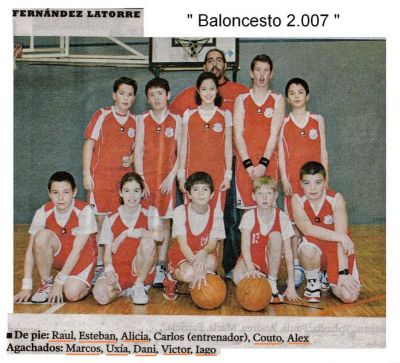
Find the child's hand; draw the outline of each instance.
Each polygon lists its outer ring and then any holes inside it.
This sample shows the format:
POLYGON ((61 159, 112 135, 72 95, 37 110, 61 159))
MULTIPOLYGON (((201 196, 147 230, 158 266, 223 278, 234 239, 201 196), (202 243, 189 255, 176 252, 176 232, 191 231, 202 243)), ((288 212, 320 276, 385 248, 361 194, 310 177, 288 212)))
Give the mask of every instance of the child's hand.
POLYGON ((106 281, 108 285, 116 285, 115 288, 116 290, 120 290, 118 292, 122 291, 118 284, 119 277, 118 276, 115 272, 116 271, 106 271, 105 273, 106 281))
POLYGON ((122 163, 123 167, 127 167, 126 168, 130 167, 133 163, 133 154, 129 155, 131 156, 124 156, 122 159, 122 163))
POLYGON ((282 178, 282 183, 284 192, 286 196, 292 196, 293 194, 292 186, 291 185, 287 178, 283 179, 282 178))
POLYGON ((263 273, 256 269, 252 269, 254 270, 248 270, 246 276, 248 278, 256 278, 261 277, 265 278, 266 277, 263 273))
POLYGON ((285 291, 283 295, 288 301, 302 301, 301 297, 297 294, 297 292, 294 287, 288 287, 285 291))
POLYGON ((255 167, 254 166, 253 176, 252 180, 253 180, 258 177, 263 176, 265 173, 266 167, 264 165, 260 164, 259 164, 255 167))
POLYGON ((185 189, 185 180, 179 180, 179 188, 182 193, 185 194, 186 190, 185 189))
POLYGON ((145 187, 144 190, 144 194, 143 194, 145 199, 149 198, 150 196, 150 187, 149 189, 148 185, 144 179, 143 179, 145 187))
POLYGON ((94 189, 94 182, 92 176, 89 174, 84 174, 83 177, 83 184, 84 188, 88 191, 93 191, 94 189))
POLYGON ((32 290, 22 289, 20 292, 15 295, 13 300, 14 300, 15 303, 26 302, 28 301, 32 294, 32 290))
POLYGON ((48 298, 48 303, 51 304, 63 303, 63 285, 59 283, 55 282, 54 283, 50 290, 48 298))
POLYGON ((352 240, 345 234, 344 233, 342 240, 340 241, 342 244, 343 249, 346 256, 349 256, 354 254, 354 244, 352 240))
POLYGON ((352 295, 356 294, 360 291, 361 285, 358 281, 354 279, 352 275, 339 275, 338 282, 337 286, 340 288, 344 288, 345 289, 352 295))
POLYGON ((164 179, 160 185, 159 189, 161 193, 161 194, 165 195, 167 194, 171 194, 175 179, 175 177, 173 174, 169 173, 167 177, 164 179))
POLYGON ((250 167, 246 168, 247 173, 251 180, 254 180, 255 179, 254 174, 254 166, 248 166, 250 167))
POLYGON ((220 186, 219 190, 221 191, 225 191, 229 189, 230 187, 230 179, 226 178, 225 177, 221 185, 220 186))

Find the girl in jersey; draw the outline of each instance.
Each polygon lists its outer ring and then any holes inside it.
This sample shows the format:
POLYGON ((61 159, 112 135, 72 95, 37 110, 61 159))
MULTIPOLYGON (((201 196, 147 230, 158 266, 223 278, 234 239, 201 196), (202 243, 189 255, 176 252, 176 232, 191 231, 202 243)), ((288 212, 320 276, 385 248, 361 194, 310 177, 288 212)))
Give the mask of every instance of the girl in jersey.
POLYGON ((147 304, 149 300, 147 293, 149 285, 154 279, 156 251, 156 241, 162 241, 162 223, 156 209, 151 206, 147 208, 140 203, 145 190, 143 180, 137 173, 127 173, 120 181, 120 195, 122 204, 116 213, 106 218, 103 224, 100 239, 106 246, 104 255, 105 271, 103 275, 99 277, 93 289, 93 295, 97 302, 103 305, 109 303, 119 296, 131 296, 134 304, 147 304))
POLYGON ((230 186, 230 181, 232 177, 232 117, 230 111, 224 111, 219 108, 222 102, 222 99, 218 92, 218 79, 212 72, 203 72, 198 78, 197 83, 196 102, 199 108, 192 110, 186 110, 183 116, 182 144, 178 174, 180 189, 184 192, 185 181, 188 176, 198 171, 203 171, 209 174, 212 178, 217 190, 211 202, 213 208, 219 200, 223 210, 225 202, 225 192, 230 186))

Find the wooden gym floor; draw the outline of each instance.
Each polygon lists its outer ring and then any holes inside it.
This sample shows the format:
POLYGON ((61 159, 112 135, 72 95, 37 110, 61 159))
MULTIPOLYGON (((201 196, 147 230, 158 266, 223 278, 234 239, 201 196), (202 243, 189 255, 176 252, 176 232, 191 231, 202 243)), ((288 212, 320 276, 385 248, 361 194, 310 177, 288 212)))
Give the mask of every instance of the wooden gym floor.
MULTIPOLYGON (((353 304, 342 304, 329 292, 322 294, 321 302, 317 304, 303 302, 274 305, 270 305, 262 312, 248 312, 241 308, 235 298, 235 288, 231 280, 226 280, 227 288, 227 297, 224 303, 220 308, 208 311, 197 308, 192 302, 187 287, 183 286, 179 288, 180 292, 178 299, 174 301, 166 301, 162 296, 162 290, 153 288, 149 291, 150 303, 143 306, 133 305, 129 297, 120 298, 106 306, 101 306, 96 303, 91 294, 79 302, 54 305, 26 303, 20 304, 14 304, 14 313, 37 313, 86 314, 115 314, 188 315, 264 316, 322 316, 345 317, 386 317, 386 308, 385 225, 352 225, 351 229, 356 248, 358 264, 362 281, 362 291, 358 301, 353 304)), ((28 225, 16 225, 14 229, 14 293, 19 292, 23 275, 23 260, 28 237, 28 225)), ((279 280, 282 286, 285 282, 285 271, 282 267, 279 280)), ((34 290, 38 285, 38 274, 34 273, 34 290)), ((302 296, 304 287, 300 287, 297 292, 302 296)), ((285 264, 283 259, 281 266, 285 264)))

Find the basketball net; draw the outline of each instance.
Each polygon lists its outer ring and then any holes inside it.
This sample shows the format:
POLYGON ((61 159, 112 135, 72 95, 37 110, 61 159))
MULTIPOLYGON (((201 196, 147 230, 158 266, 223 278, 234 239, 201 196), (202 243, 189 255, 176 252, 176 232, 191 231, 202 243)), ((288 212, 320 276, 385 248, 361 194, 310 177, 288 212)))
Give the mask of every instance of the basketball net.
POLYGON ((14 47, 13 54, 13 63, 14 71, 17 68, 16 63, 16 59, 18 58, 22 58, 23 52, 23 47, 21 43, 17 42, 14 47))
POLYGON ((181 45, 184 51, 184 59, 187 61, 197 61, 199 55, 201 51, 208 42, 209 42, 210 38, 196 39, 197 40, 191 39, 174 38, 179 45, 181 45))

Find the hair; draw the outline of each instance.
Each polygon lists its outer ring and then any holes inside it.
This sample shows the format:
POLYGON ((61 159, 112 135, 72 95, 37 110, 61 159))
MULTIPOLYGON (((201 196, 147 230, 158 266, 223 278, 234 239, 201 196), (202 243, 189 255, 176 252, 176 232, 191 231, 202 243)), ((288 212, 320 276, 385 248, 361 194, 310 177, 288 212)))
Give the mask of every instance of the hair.
POLYGON ((254 180, 252 188, 253 189, 253 193, 257 191, 260 188, 265 185, 271 187, 275 193, 277 189, 276 184, 273 178, 269 176, 261 176, 259 177, 258 177, 254 180))
POLYGON ((305 89, 307 96, 309 93, 309 87, 306 81, 300 78, 291 78, 287 83, 285 89, 285 94, 287 98, 288 96, 288 92, 289 88, 292 84, 301 85, 305 89))
MULTIPOLYGON (((129 182, 134 181, 138 183, 142 191, 146 188, 145 187, 143 179, 140 175, 134 172, 130 172, 130 173, 125 174, 120 181, 119 186, 121 192, 125 184, 129 182)), ((120 197, 120 203, 123 204, 124 204, 123 199, 124 198, 120 197)))
POLYGON ((73 176, 69 172, 63 171, 58 171, 51 175, 51 176, 48 182, 48 191, 50 192, 53 182, 65 182, 69 183, 73 191, 74 190, 76 189, 76 184, 73 176))
POLYGON ((218 89, 219 83, 217 78, 215 74, 211 72, 202 72, 199 76, 196 83, 197 91, 195 94, 195 101, 197 105, 201 105, 202 102, 200 97, 199 90, 203 81, 207 80, 208 79, 212 79, 214 82, 217 88, 217 94, 214 100, 214 105, 218 107, 222 106, 222 101, 223 101, 222 97, 219 93, 218 89))
POLYGON ((269 55, 264 54, 260 54, 260 55, 255 56, 252 61, 250 67, 251 71, 253 71, 256 63, 257 61, 259 62, 268 63, 270 66, 270 71, 274 70, 273 69, 273 64, 272 60, 269 55))
POLYGON ((189 194, 192 187, 197 184, 203 184, 208 185, 212 194, 214 192, 214 188, 213 181, 211 177, 208 173, 201 171, 192 174, 188 177, 185 183, 185 189, 189 194))
POLYGON ((214 48, 208 51, 207 52, 205 56, 203 64, 205 65, 207 62, 208 56, 210 53, 215 51, 220 53, 224 63, 227 63, 225 55, 223 51, 217 48, 214 48))
POLYGON ((324 167, 321 163, 314 161, 310 161, 305 164, 301 167, 300 174, 300 179, 302 180, 304 175, 311 175, 322 174, 324 179, 326 178, 326 171, 324 167))
POLYGON ((114 82, 113 89, 114 93, 116 93, 117 92, 120 85, 125 84, 133 87, 134 91, 135 96, 136 95, 137 89, 137 82, 134 80, 130 78, 126 77, 121 77, 114 82))
POLYGON ((147 96, 149 89, 154 88, 161 88, 165 90, 167 94, 170 92, 170 88, 169 83, 167 80, 162 78, 157 77, 152 79, 146 84, 145 88, 145 92, 146 96, 147 96))

